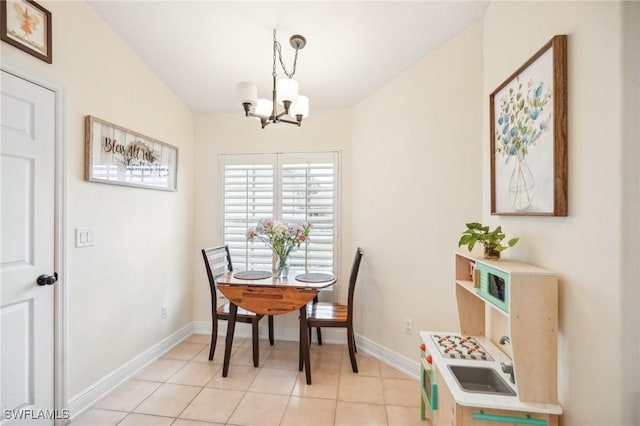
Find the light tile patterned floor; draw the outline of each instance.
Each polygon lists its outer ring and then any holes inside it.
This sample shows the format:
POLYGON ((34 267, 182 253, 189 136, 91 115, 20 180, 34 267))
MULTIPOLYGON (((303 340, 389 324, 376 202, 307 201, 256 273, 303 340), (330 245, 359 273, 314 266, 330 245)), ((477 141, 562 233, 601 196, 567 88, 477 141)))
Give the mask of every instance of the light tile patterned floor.
POLYGON ((325 344, 319 347, 315 342, 311 349, 312 385, 306 385, 304 373, 298 372, 298 342, 278 341, 272 347, 265 341, 260 341, 260 367, 253 368, 251 340, 235 338, 228 378, 221 377, 224 339, 219 338, 214 361, 208 361, 209 336, 193 335, 98 402, 86 412, 72 422, 72 426, 131 425, 139 426, 150 425, 196 426, 219 425, 248 426, 398 425, 405 426, 431 424, 420 420, 420 398, 419 383, 396 370, 363 353, 356 354, 360 374, 352 373, 346 345, 325 344))

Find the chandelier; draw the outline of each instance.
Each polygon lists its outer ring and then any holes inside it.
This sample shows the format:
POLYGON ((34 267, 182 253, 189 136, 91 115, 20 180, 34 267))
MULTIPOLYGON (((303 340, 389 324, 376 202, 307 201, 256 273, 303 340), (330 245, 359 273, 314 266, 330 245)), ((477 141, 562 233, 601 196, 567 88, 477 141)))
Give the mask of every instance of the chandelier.
POLYGON ((298 52, 306 46, 306 39, 300 35, 294 35, 290 37, 290 44, 295 50, 295 54, 291 73, 288 73, 282 58, 281 46, 276 37, 276 29, 273 33, 273 61, 272 78, 273 82, 272 99, 258 99, 256 84, 248 82, 240 82, 237 86, 237 95, 243 106, 246 117, 255 117, 259 119, 263 130, 268 124, 286 123, 301 126, 303 118, 308 117, 309 107, 309 98, 298 94, 298 83, 292 79, 296 71, 298 52), (277 79, 276 64, 278 58, 286 78, 277 79), (284 110, 278 113, 278 105, 282 105, 284 110))

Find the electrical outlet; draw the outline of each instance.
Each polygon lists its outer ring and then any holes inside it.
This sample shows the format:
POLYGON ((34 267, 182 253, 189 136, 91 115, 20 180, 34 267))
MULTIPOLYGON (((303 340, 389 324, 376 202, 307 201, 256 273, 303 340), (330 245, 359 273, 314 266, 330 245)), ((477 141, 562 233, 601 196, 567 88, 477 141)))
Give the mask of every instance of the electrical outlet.
POLYGON ((166 319, 168 316, 168 305, 164 304, 162 305, 161 306, 161 319, 166 319))
POLYGON ((411 319, 407 318, 405 318, 405 334, 412 335, 413 326, 413 322, 411 319))

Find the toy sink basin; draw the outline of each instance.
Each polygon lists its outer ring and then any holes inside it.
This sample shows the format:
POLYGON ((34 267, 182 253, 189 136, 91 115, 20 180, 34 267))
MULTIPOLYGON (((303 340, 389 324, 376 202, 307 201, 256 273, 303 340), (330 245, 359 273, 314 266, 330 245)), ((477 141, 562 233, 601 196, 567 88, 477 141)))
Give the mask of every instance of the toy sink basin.
POLYGON ((456 365, 449 365, 448 367, 461 388, 467 392, 471 392, 502 395, 509 396, 516 396, 516 393, 494 369, 485 367, 476 367, 456 365))

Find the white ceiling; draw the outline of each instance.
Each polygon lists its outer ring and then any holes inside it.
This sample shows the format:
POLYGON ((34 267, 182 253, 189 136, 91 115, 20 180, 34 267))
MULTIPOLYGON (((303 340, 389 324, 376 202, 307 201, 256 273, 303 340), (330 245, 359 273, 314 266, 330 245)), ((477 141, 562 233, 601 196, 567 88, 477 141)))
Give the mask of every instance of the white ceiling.
MULTIPOLYGON (((285 63, 290 72, 294 52, 288 41, 292 34, 302 34, 307 40, 307 46, 300 51, 295 79, 300 83, 300 93, 310 97, 310 109, 346 107, 353 105, 482 16, 490 0, 466 1, 360 1, 356 2, 304 1, 275 2, 217 1, 135 1, 89 0, 90 4, 106 21, 175 92, 195 112, 241 111, 242 107, 236 99, 235 90, 238 81, 251 81, 257 83, 260 97, 271 98, 272 51, 272 31, 277 29, 285 63)), ((284 75, 278 65, 278 77, 284 75)))

